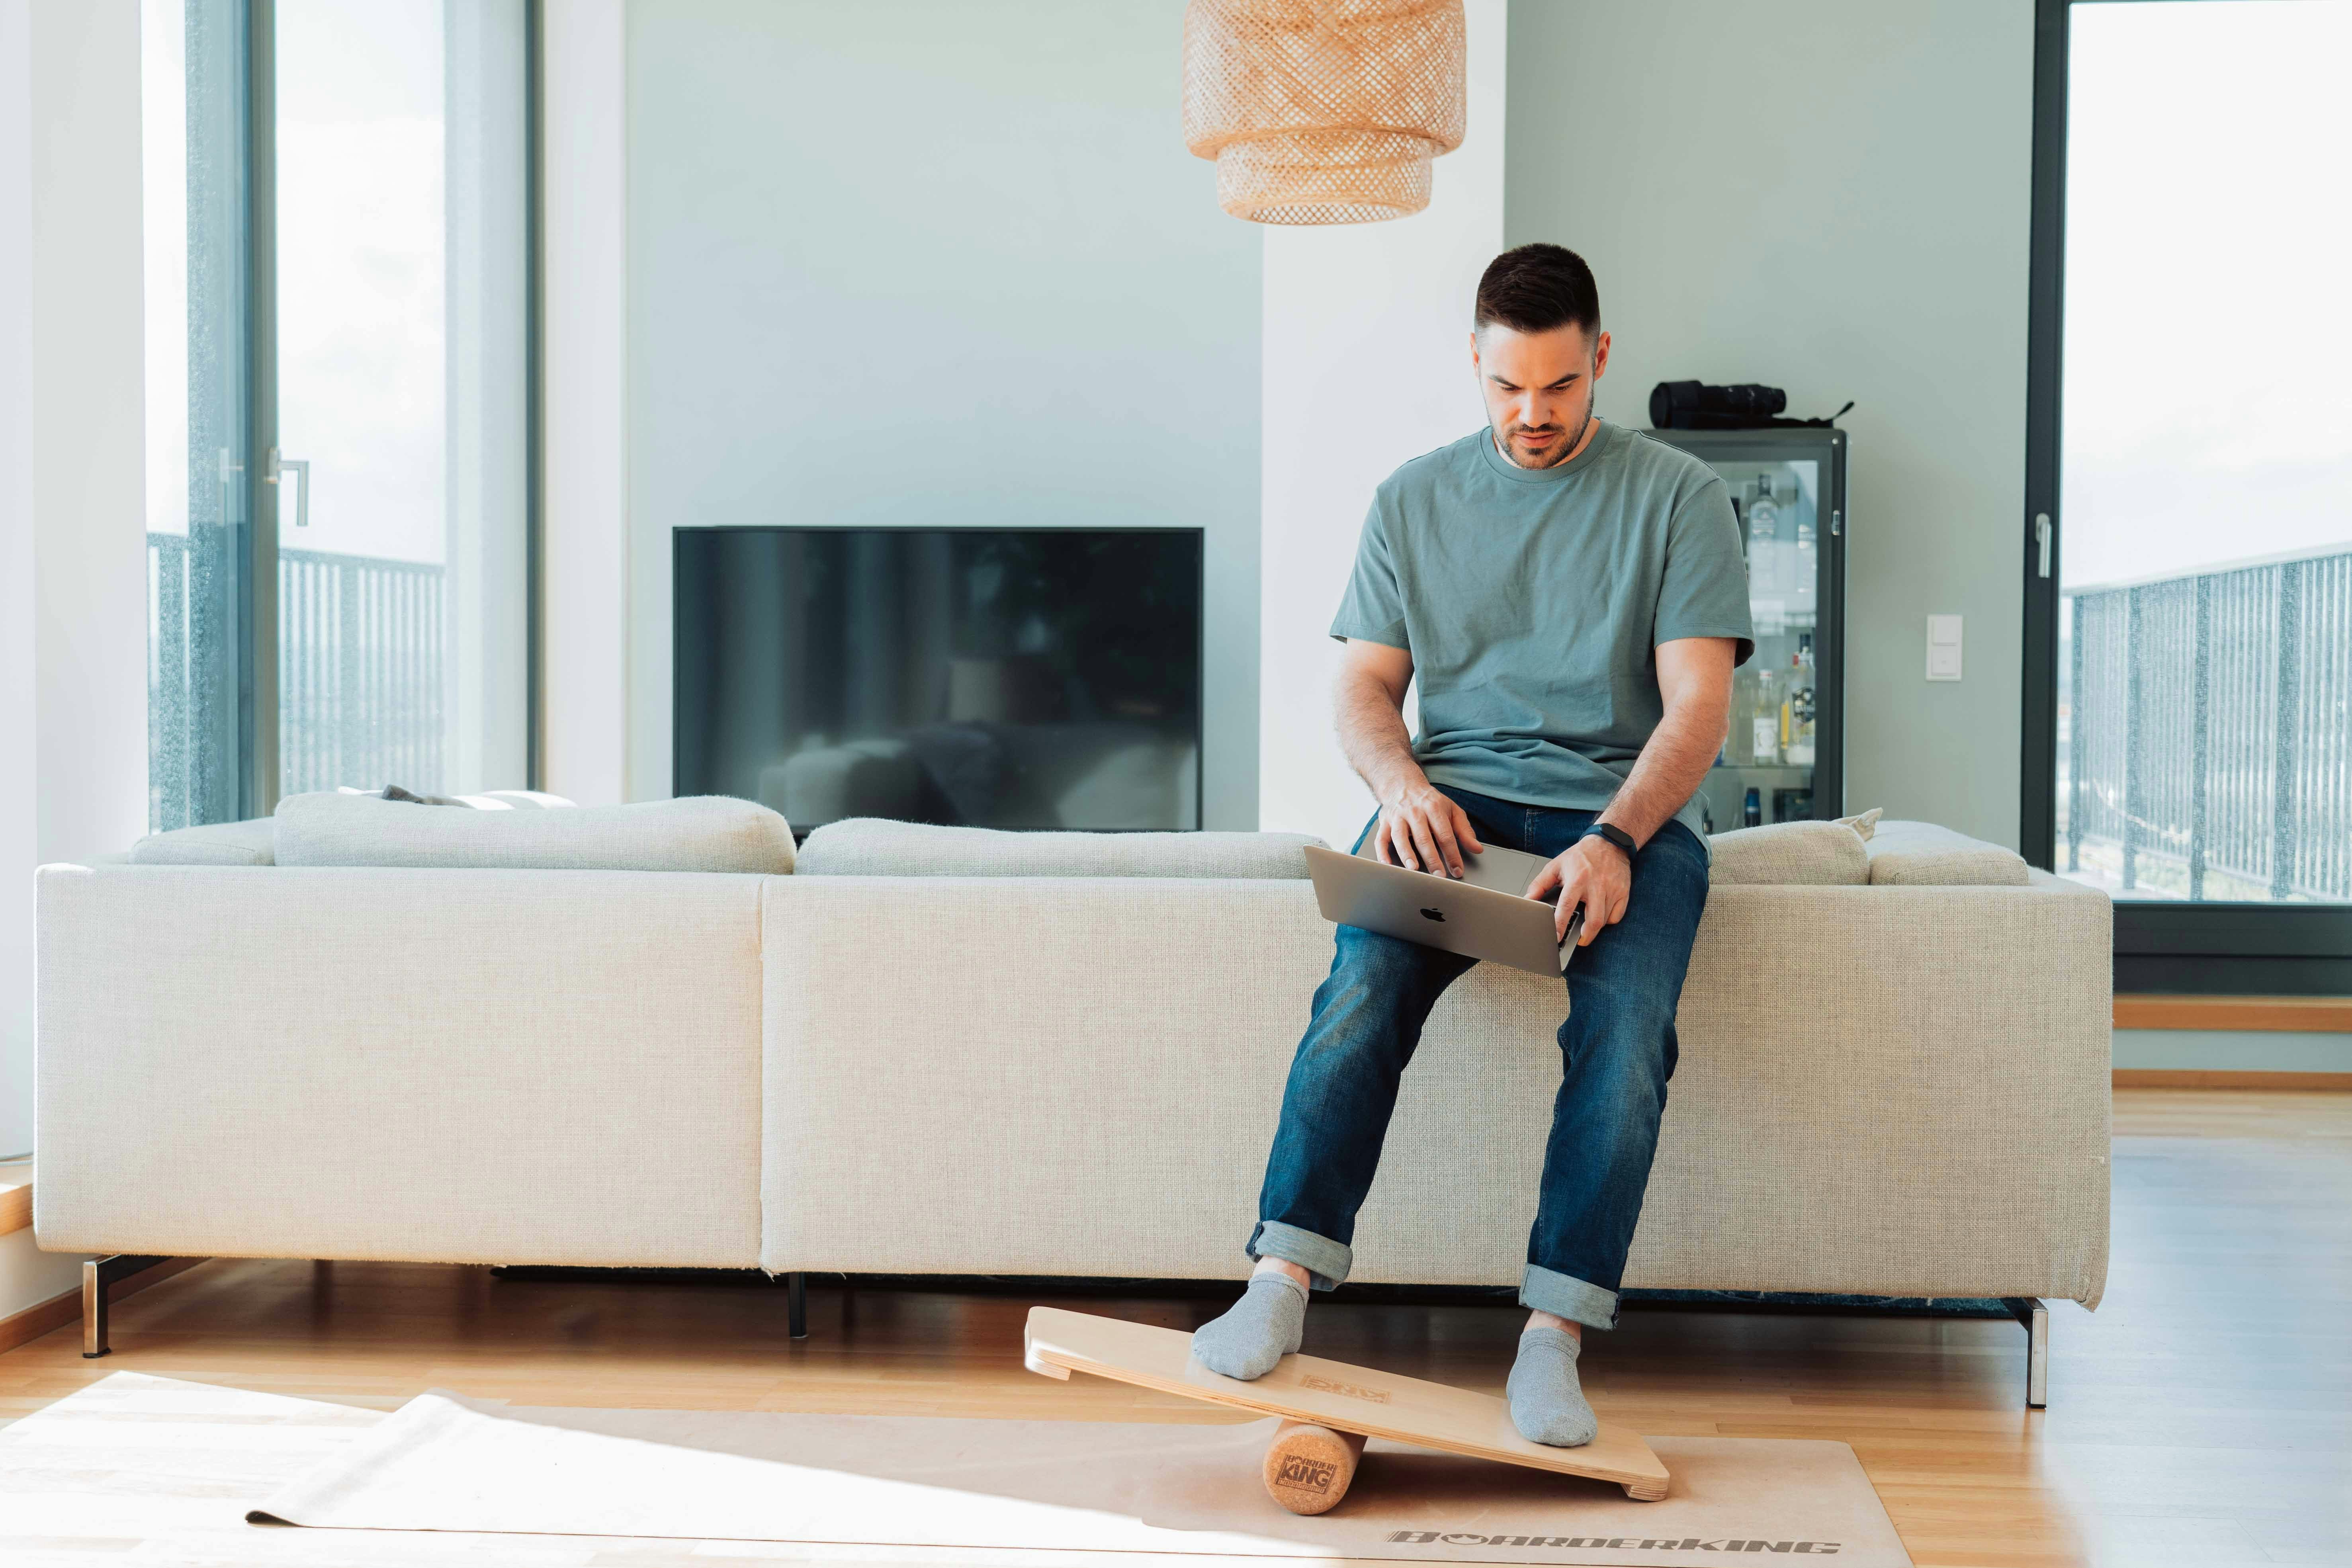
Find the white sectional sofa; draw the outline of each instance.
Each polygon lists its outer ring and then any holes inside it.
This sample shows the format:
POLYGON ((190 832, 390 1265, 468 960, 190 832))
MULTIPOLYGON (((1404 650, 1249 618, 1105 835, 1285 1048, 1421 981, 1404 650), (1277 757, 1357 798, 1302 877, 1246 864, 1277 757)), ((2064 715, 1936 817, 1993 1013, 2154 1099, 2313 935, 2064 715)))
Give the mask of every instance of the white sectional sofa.
MULTIPOLYGON (((44 1247, 95 1252, 895 1273, 1237 1279, 1286 1069, 1332 942, 1300 876, 849 875, 872 858, 824 852, 824 829, 792 874, 263 865, 54 865, 40 871, 37 1232, 44 1247)), ((2103 895, 2033 872, 2021 886, 1910 885, 1894 858, 1878 884, 1749 885, 1719 866, 1679 1015, 1681 1053, 1627 1287, 2098 1301, 2107 1260, 2110 909, 2103 895)), ((1357 1240, 1357 1280, 1490 1286, 1517 1281, 1558 1070, 1559 984, 1484 965, 1447 994, 1411 1072, 1357 1240)), ((1303 858, 1277 840, 1220 858, 1216 868, 1260 871, 1303 858)), ((1917 876, 1921 839, 1882 827, 1917 876)))

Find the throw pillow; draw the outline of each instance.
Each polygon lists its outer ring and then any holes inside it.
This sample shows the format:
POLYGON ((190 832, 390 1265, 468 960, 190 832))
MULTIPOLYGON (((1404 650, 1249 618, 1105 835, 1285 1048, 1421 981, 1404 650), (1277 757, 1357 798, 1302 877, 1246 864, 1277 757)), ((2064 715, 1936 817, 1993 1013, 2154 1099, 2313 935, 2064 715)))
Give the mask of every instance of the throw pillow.
POLYGON ((1869 879, 1870 862, 1865 844, 1874 830, 1880 813, 1874 809, 1856 816, 1830 821, 1807 820, 1738 829, 1712 836, 1711 882, 1720 885, 1864 885, 1869 879))
POLYGON ((277 863, 281 866, 383 867, 677 871, 789 874, 794 868, 793 838, 784 817, 755 803, 726 796, 704 796, 615 805, 548 810, 425 809, 370 795, 320 793, 287 797, 277 808, 277 863))
POLYGON ((546 793, 523 790, 493 790, 476 795, 463 795, 453 798, 478 810, 535 810, 576 809, 576 803, 564 797, 546 793))
POLYGON ((826 825, 811 833, 798 861, 803 874, 886 876, 1237 879, 1305 879, 1307 873, 1302 848, 1323 846, 1320 839, 1301 834, 1218 832, 1018 832, 908 823, 874 818, 850 818, 826 825))
POLYGON ((270 817, 247 821, 192 826, 143 837, 133 845, 128 858, 131 864, 270 867, 275 859, 275 823, 270 817))
POLYGON ((1968 837, 1951 829, 1926 822, 1895 821, 1883 823, 1868 847, 1868 881, 1873 885, 1934 886, 2023 886, 2030 881, 2030 869, 2022 858, 2008 848, 1968 837))
POLYGON ((456 796, 417 794, 397 784, 389 784, 381 793, 344 787, 334 793, 348 796, 361 796, 411 804, 448 807, 467 807, 479 810, 551 809, 574 807, 575 802, 551 794, 517 790, 499 790, 456 796))

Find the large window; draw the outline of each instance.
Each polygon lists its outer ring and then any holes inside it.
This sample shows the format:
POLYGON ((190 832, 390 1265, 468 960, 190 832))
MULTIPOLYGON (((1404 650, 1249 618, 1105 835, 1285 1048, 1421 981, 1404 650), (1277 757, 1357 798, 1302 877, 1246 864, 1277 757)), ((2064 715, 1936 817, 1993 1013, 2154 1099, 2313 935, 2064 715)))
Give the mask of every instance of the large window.
POLYGON ((2339 79, 2352 50, 2352 0, 2043 0, 2036 202, 2035 418, 2029 605, 2028 847, 2060 874, 2102 888, 2118 900, 2118 984, 2171 989, 2341 988, 2352 962, 2352 292, 2343 285, 2352 215, 2339 196, 2352 163, 2352 102, 2339 79))
POLYGON ((524 784, 529 438, 528 56, 525 0, 143 0, 147 169, 152 816, 158 828, 268 812, 279 795, 349 785, 450 793, 524 784))

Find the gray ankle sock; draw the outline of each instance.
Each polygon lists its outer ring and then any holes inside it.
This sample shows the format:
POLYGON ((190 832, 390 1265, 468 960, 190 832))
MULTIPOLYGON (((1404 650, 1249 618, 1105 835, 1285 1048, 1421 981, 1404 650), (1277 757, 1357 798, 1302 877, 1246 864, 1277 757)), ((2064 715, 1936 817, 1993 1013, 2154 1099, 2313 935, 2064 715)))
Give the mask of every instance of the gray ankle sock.
POLYGON ((1580 1345, 1577 1338, 1559 1329, 1542 1327, 1524 1331, 1507 1387, 1513 1423, 1520 1434, 1530 1441, 1558 1447, 1577 1447, 1591 1443, 1597 1434, 1597 1418, 1581 1393, 1577 1366, 1580 1345))
POLYGON ((1308 1291, 1286 1275, 1270 1272, 1253 1276, 1242 1299, 1224 1314, 1196 1330, 1192 1340, 1192 1352, 1204 1367, 1229 1377, 1252 1381, 1270 1372, 1284 1355, 1299 1350, 1308 1291))

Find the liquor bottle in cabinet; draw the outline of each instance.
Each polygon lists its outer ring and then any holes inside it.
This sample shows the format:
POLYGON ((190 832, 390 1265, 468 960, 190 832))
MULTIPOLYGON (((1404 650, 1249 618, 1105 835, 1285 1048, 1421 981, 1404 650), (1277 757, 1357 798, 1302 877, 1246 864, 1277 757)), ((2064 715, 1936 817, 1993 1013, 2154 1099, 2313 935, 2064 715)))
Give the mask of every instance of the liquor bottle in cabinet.
POLYGON ((1845 543, 1851 524, 1844 507, 1848 433, 1832 427, 1737 431, 1651 430, 1649 435, 1702 458, 1725 479, 1739 520, 1757 640, 1755 655, 1735 674, 1730 723, 1720 758, 1701 787, 1702 805, 1714 832, 1758 823, 1843 816, 1843 671, 1845 543))

